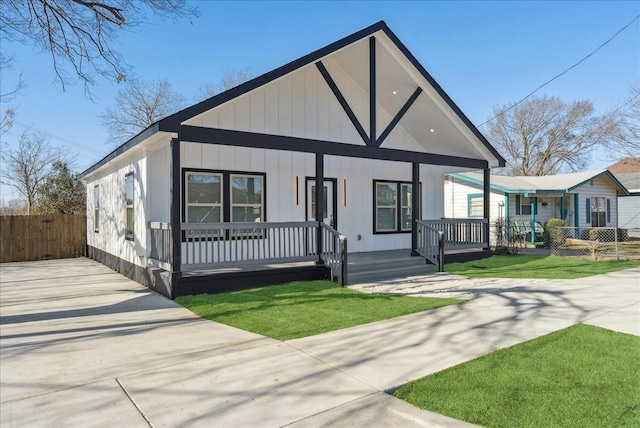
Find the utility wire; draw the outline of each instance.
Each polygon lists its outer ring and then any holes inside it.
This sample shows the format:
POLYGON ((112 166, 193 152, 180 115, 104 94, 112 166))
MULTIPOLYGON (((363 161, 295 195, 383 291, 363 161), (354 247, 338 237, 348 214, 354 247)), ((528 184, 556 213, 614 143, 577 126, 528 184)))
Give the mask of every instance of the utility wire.
POLYGON ((628 23, 619 30, 612 36, 594 50, 584 57, 579 61, 566 69, 546 82, 539 86, 523 98, 517 102, 481 124, 478 126, 480 127, 492 121, 520 104, 547 85, 565 74, 592 56, 616 37, 623 31, 633 24, 636 20, 640 19, 640 15, 637 15, 628 23))

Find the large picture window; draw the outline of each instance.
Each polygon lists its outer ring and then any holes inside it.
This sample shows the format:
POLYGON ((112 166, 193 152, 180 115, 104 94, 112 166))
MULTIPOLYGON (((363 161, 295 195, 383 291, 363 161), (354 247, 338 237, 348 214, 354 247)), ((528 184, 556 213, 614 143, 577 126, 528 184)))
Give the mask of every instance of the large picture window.
POLYGON ((412 225, 412 184, 403 182, 379 181, 374 181, 374 232, 381 233, 387 233, 411 231, 412 225))
POLYGON ((133 173, 130 173, 125 176, 125 239, 130 240, 134 240, 134 177, 133 173))
POLYGON ((265 174, 223 171, 184 170, 185 196, 183 216, 188 223, 255 222, 265 222, 265 174))

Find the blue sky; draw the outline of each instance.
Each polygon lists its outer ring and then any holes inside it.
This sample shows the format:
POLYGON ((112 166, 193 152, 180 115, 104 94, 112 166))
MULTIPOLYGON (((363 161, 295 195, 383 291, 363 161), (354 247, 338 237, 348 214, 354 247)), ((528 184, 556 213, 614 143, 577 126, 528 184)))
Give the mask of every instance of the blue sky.
MULTIPOLYGON (((519 100, 538 86, 584 57, 640 13, 640 1, 534 2, 266 2, 227 2, 197 1, 201 17, 188 20, 152 20, 133 33, 122 33, 115 47, 134 68, 136 74, 148 78, 167 78, 190 103, 197 101, 200 87, 208 83, 217 83, 226 69, 249 67, 254 77, 383 19, 476 126, 490 118, 494 107, 519 100)), ((27 125, 50 134, 52 144, 66 147, 70 153, 77 155, 75 170, 84 170, 114 148, 100 122, 99 114, 113 102, 118 86, 103 80, 93 89, 94 101, 87 99, 81 84, 63 89, 56 83, 49 56, 30 45, 22 45, 2 40, 1 50, 16 56, 14 69, 0 77, 3 89, 12 85, 20 71, 27 86, 13 104, 18 106, 15 128, 3 138, 3 146, 12 147, 16 134, 27 125)), ((640 78, 640 20, 637 20, 605 47, 583 63, 541 90, 538 95, 554 95, 566 101, 591 100, 598 114, 611 110, 624 98, 629 85, 640 78)), ((600 168, 612 163, 602 152, 595 152, 590 168, 600 168)), ((3 185, 1 197, 6 201, 16 196, 3 185)))

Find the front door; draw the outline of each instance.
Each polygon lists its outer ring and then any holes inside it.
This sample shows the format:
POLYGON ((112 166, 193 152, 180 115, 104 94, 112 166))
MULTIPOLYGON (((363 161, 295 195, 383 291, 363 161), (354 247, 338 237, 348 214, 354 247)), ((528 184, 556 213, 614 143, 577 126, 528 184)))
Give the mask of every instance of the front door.
MULTIPOLYGON (((322 210, 323 222, 337 230, 336 205, 336 179, 324 179, 324 205, 322 210)), ((306 178, 306 219, 307 221, 315 219, 316 196, 316 183, 315 178, 306 178)))

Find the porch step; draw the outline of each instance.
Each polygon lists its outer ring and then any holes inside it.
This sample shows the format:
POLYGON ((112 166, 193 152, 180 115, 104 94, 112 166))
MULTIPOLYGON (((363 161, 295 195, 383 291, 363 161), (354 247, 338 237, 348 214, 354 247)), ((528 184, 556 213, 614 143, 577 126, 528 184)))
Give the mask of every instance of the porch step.
POLYGON ((386 251, 366 253, 357 253, 349 254, 348 265, 348 284, 358 284, 381 281, 397 280, 413 276, 418 276, 427 275, 433 272, 433 266, 427 263, 423 257, 411 257, 409 250, 395 250, 393 251, 386 251))

